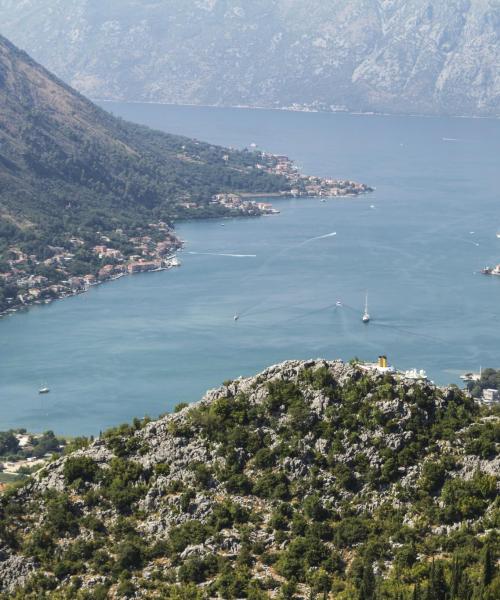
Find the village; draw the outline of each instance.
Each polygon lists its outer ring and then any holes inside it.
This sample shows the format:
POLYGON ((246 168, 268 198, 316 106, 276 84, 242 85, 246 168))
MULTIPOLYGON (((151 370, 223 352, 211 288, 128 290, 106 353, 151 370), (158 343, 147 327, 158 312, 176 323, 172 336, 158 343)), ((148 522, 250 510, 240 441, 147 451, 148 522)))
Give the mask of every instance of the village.
POLYGON ((276 175, 280 175, 287 179, 291 186, 291 190, 278 194, 281 196, 287 196, 298 197, 303 196, 316 197, 320 196, 325 197, 354 196, 373 191, 373 188, 366 184, 348 180, 342 180, 301 174, 295 164, 288 156, 263 153, 262 155, 266 163, 270 162, 272 166, 264 165, 257 165, 257 167, 276 175))
POLYGON ((258 202, 257 198, 288 197, 336 197, 357 196, 374 190, 366 184, 348 180, 342 180, 302 175, 292 160, 288 156, 265 153, 261 155, 264 160, 256 165, 256 168, 273 175, 282 176, 287 182, 289 189, 278 192, 246 193, 221 193, 213 196, 211 203, 242 212, 249 215, 254 214, 266 215, 279 213, 278 209, 274 208, 270 202, 258 202))
MULTIPOLYGON (((106 233, 96 232, 86 236, 74 235, 60 245, 48 245, 36 254, 29 254, 14 246, 8 249, 7 258, 0 266, 0 316, 10 314, 34 304, 50 304, 53 300, 82 293, 103 282, 120 278, 126 275, 168 269, 180 265, 175 253, 182 245, 171 227, 162 221, 125 232, 122 228, 106 233)), ((292 160, 287 156, 261 152, 262 160, 254 167, 264 172, 282 177, 285 184, 281 192, 237 193, 226 192, 216 194, 207 202, 197 202, 187 199, 177 206, 191 217, 202 216, 260 216, 280 213, 267 199, 274 197, 335 197, 356 196, 374 190, 367 185, 348 180, 341 180, 302 175, 292 160)))
POLYGON ((183 245, 165 222, 157 222, 139 230, 136 235, 127 234, 120 229, 115 230, 112 234, 105 235, 97 232, 93 240, 87 240, 77 237, 72 237, 65 246, 48 246, 49 258, 41 259, 35 254, 28 255, 15 247, 9 249, 9 258, 5 261, 7 268, 0 272, 0 285, 9 293, 0 304, 0 315, 12 313, 34 304, 49 304, 54 300, 85 292, 92 286, 130 274, 164 270, 181 265, 174 253, 183 245))

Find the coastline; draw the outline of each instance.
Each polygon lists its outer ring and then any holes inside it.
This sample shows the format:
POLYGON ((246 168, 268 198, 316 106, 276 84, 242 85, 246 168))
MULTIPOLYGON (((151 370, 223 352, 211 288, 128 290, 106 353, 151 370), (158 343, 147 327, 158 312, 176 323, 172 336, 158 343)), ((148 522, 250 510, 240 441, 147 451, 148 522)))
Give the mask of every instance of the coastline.
POLYGON ((220 104, 186 103, 166 102, 146 100, 104 99, 89 96, 93 102, 100 104, 110 104, 115 103, 152 105, 194 108, 233 109, 247 110, 274 111, 328 114, 344 114, 352 116, 372 117, 405 118, 421 118, 432 119, 441 118, 460 119, 483 120, 491 120, 496 121, 500 120, 500 115, 482 115, 438 114, 416 113, 396 113, 373 111, 354 110, 347 107, 343 107, 336 110, 329 110, 306 107, 308 106, 296 107, 285 106, 280 107, 249 105, 230 105, 220 104))
POLYGON ((19 312, 27 311, 31 307, 36 305, 40 306, 52 304, 55 301, 83 294, 89 291, 94 287, 120 279, 125 276, 129 276, 143 272, 147 272, 151 273, 169 270, 182 266, 176 255, 165 260, 171 261, 171 264, 166 264, 153 269, 148 269, 147 271, 127 272, 118 273, 109 277, 98 280, 78 289, 70 289, 52 298, 47 298, 43 300, 38 300, 34 299, 17 306, 8 309, 0 313, 0 319, 13 315, 19 312))
MULTIPOLYGON (((184 245, 175 232, 175 223, 184 218, 173 218, 171 225, 161 221, 141 225, 127 232, 120 228, 106 234, 97 231, 92 242, 74 235, 65 247, 49 246, 50 257, 39 261, 35 255, 28 255, 15 245, 10 247, 9 271, 0 274, 0 278, 5 284, 17 287, 17 292, 9 297, 0 310, 0 318, 11 315, 35 305, 49 304, 57 300, 84 293, 92 287, 130 274, 165 270, 181 265, 174 253, 184 245), (71 266, 75 258, 83 248, 90 256, 84 271, 72 271, 71 266), (51 276, 48 271, 41 275, 39 268, 56 270, 58 277, 51 276), (35 269, 28 266, 31 262, 35 262, 35 269)), ((177 210, 186 211, 186 219, 193 220, 198 218, 253 217, 279 214, 280 211, 261 199, 279 198, 316 197, 326 198, 355 197, 375 190, 369 185, 350 180, 334 179, 302 174, 289 156, 260 152, 260 159, 255 168, 262 172, 281 177, 286 184, 279 192, 225 192, 216 194, 206 203, 184 200, 177 205, 177 210)))

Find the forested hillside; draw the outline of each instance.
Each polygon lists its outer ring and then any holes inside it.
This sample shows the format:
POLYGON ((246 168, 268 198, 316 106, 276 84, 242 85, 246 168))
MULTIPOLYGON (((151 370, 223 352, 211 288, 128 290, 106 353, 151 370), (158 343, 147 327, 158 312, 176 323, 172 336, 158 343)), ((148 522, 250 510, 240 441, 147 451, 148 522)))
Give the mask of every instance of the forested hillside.
POLYGON ((273 158, 254 152, 230 150, 194 140, 159 132, 115 118, 64 84, 4 38, 0 37, 0 311, 33 300, 31 289, 43 300, 49 300, 47 294, 60 295, 59 282, 75 276, 97 277, 100 268, 110 263, 99 256, 108 252, 123 259, 137 254, 157 259, 178 245, 168 228, 173 219, 234 214, 230 209, 209 202, 213 195, 222 192, 264 192, 290 189, 286 178, 272 174, 273 158))
POLYGON ((437 600, 494 600, 500 595, 498 517, 498 493, 500 425, 498 411, 482 408, 456 387, 439 388, 428 382, 406 380, 400 375, 375 373, 355 364, 318 360, 284 362, 248 379, 228 381, 192 406, 179 405, 174 413, 154 421, 144 418, 108 431, 97 441, 74 440, 69 453, 45 467, 21 488, 8 491, 0 500, 0 582, 5 600, 137 598, 169 598, 178 600, 233 599, 437 600))

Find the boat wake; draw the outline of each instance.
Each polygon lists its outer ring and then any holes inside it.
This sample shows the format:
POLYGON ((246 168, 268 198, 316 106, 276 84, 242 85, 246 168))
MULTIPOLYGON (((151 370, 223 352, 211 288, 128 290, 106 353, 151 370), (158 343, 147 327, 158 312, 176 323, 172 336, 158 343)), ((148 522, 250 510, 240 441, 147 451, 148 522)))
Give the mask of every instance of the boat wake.
POLYGON ((336 236, 338 232, 333 232, 319 236, 314 237, 304 241, 299 244, 299 245, 303 245, 316 241, 336 236))
POLYGON ((247 258, 254 258, 258 255, 254 254, 246 254, 224 253, 201 252, 190 251, 189 250, 188 254, 195 255, 221 256, 224 257, 247 258))

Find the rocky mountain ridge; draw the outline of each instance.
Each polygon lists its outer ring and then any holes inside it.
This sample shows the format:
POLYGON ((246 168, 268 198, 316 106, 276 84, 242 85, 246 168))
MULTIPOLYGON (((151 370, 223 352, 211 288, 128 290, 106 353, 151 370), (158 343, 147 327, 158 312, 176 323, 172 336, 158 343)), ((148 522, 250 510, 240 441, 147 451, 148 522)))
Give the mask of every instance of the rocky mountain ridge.
POLYGON ((261 0, 186 0, 181 3, 113 0, 102 3, 91 0, 0 0, 1 30, 74 87, 94 98, 116 100, 233 106, 285 107, 304 109, 368 111, 402 113, 500 116, 500 5, 497 0, 356 0, 345 1, 261 0))
POLYGON ((500 584, 492 559, 498 551, 498 509, 496 502, 500 460, 498 456, 499 415, 482 411, 473 400, 454 387, 440 389, 429 383, 410 381, 400 376, 368 371, 358 364, 319 360, 290 361, 274 366, 253 377, 229 381, 194 405, 177 407, 176 412, 154 421, 145 418, 109 431, 92 444, 81 440, 79 449, 45 467, 24 488, 6 493, 0 504, 0 578, 5 598, 39 598, 40 589, 53 598, 315 598, 409 598, 438 584, 462 599, 481 590, 482 598, 494 598, 500 584))

